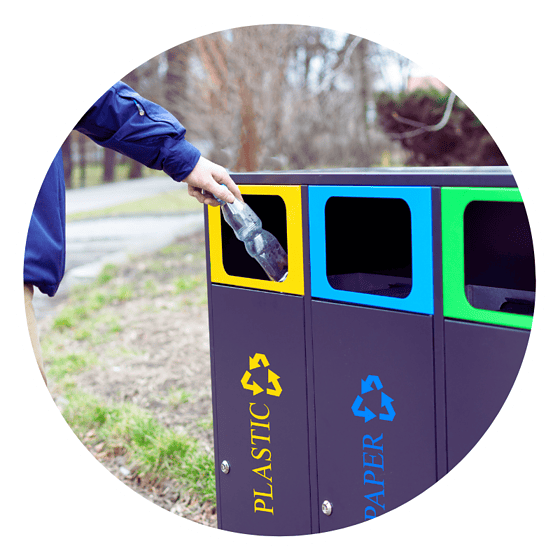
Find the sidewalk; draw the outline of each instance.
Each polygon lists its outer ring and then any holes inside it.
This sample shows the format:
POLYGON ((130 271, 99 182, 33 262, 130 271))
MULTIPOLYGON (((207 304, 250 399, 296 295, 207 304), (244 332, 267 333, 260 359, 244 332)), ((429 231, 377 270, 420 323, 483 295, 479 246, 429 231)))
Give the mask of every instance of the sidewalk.
POLYGON ((66 190, 66 210, 67 214, 104 208, 131 201, 149 197, 164 192, 186 188, 186 184, 177 182, 166 176, 136 179, 91 187, 66 190))

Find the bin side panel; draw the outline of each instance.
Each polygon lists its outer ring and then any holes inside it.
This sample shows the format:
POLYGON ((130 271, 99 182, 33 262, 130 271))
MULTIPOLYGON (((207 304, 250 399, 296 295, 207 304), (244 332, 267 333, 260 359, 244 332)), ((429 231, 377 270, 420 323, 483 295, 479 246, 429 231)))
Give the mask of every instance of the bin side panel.
POLYGON ((231 287, 212 285, 212 308, 213 346, 211 353, 214 369, 213 388, 215 401, 214 416, 217 437, 215 448, 219 486, 218 501, 220 528, 241 533, 264 535, 310 534, 310 485, 309 478, 303 297, 231 287), (230 472, 225 475, 218 467, 224 459, 230 463, 230 472))
POLYGON ((447 401, 448 468, 452 469, 466 456, 488 429, 503 405, 516 379, 528 344, 529 331, 450 320, 445 320, 446 391, 447 401))
POLYGON ((313 336, 316 408, 319 502, 329 500, 333 505, 332 516, 320 515, 320 532, 328 531, 352 525, 385 513, 407 502, 436 482, 436 468, 433 351, 433 317, 422 315, 318 301, 313 301, 313 336))

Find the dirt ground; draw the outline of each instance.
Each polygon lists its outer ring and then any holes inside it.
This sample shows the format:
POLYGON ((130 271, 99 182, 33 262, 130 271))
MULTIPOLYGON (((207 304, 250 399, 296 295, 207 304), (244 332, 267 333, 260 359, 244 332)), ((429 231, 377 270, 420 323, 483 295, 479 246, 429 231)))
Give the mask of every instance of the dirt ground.
MULTIPOLYGON (((64 347, 66 352, 95 352, 97 362, 75 376, 78 389, 111 402, 131 402, 150 412, 163 425, 190 436, 196 437, 201 448, 213 455, 213 440, 208 320, 203 232, 179 240, 164 251, 135 258, 125 266, 120 267, 116 277, 111 280, 115 287, 128 287, 131 296, 104 309, 119 327, 115 334, 96 341, 78 339, 69 335, 64 347)), ((102 464, 121 481, 152 502, 182 517, 211 526, 216 527, 216 512, 211 503, 199 503, 196 498, 184 493, 180 495, 176 482, 143 480, 136 475, 134 465, 127 464, 126 456, 105 453, 102 445, 90 445, 86 437, 84 443, 102 464)), ((41 320, 40 333, 48 332, 52 327, 52 317, 41 320)), ((50 390, 61 411, 65 404, 62 396, 50 390)))

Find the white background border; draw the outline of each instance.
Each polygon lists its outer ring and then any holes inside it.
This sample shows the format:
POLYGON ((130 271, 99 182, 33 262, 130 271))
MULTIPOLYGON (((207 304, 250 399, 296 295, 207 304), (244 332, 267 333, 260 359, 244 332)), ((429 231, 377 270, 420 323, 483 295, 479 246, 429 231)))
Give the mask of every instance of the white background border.
POLYGON ((25 357, 36 387, 48 411, 58 428, 81 458, 107 483, 131 501, 161 519, 195 533, 230 542, 263 546, 300 546, 308 544, 324 543, 357 535, 386 524, 414 510, 441 492, 466 470, 484 450, 498 432, 509 415, 521 393, 535 356, 544 316, 545 286, 544 248, 535 205, 521 168, 503 136, 490 118, 472 97, 444 71, 422 56, 397 41, 362 27, 330 19, 301 15, 267 14, 258 16, 246 16, 204 25, 169 38, 144 51, 119 68, 90 93, 76 109, 57 134, 37 170, 24 205, 17 236, 14 263, 14 283, 16 318, 25 357), (502 409, 491 426, 471 452, 448 474, 416 498, 376 519, 336 531, 299 537, 262 537, 239 534, 211 528, 181 518, 159 507, 142 497, 112 475, 93 457, 68 426, 44 384, 35 360, 27 329, 24 309, 22 276, 25 241, 34 203, 48 168, 64 140, 90 106, 117 81, 149 59, 181 43, 212 33, 234 28, 269 24, 294 24, 328 28, 362 37, 390 48, 409 58, 438 78, 461 98, 482 122, 505 156, 514 175, 525 203, 533 236, 537 274, 537 288, 533 326, 524 360, 514 385, 502 409))

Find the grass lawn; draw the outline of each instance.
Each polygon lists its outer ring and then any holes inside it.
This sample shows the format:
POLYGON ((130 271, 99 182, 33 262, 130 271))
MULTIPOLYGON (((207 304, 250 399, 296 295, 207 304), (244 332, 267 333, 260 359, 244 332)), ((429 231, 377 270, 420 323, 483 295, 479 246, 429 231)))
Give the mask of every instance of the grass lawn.
MULTIPOLYGON (((104 165, 101 162, 97 163, 87 163, 84 176, 84 183, 82 186, 82 168, 77 165, 73 167, 72 172, 71 183, 74 188, 80 188, 100 185, 104 183, 103 179, 104 165)), ((130 166, 128 163, 120 163, 115 166, 115 181, 123 181, 128 179, 130 166)), ((163 172, 144 167, 142 170, 142 176, 145 177, 162 175, 163 172)))
POLYGON ((45 319, 41 339, 50 391, 73 431, 97 459, 108 463, 120 460, 128 472, 124 479, 137 491, 144 484, 157 505, 183 508, 180 515, 206 524, 215 523, 215 482, 213 453, 209 362, 204 317, 207 313, 204 238, 201 234, 182 239, 152 254, 139 256, 122 265, 107 265, 94 283, 74 287, 67 300, 54 317, 45 319))

